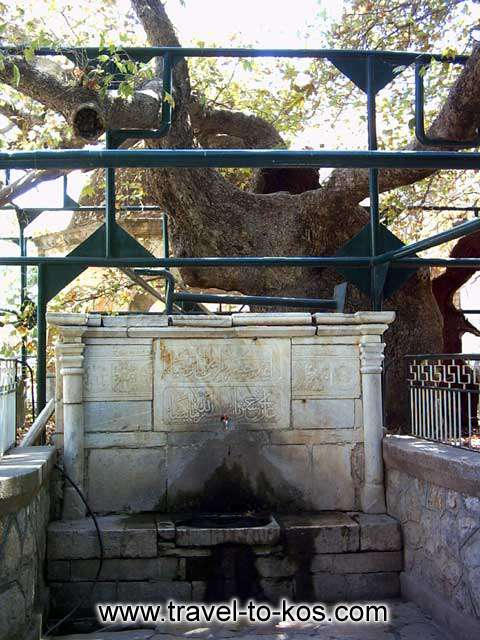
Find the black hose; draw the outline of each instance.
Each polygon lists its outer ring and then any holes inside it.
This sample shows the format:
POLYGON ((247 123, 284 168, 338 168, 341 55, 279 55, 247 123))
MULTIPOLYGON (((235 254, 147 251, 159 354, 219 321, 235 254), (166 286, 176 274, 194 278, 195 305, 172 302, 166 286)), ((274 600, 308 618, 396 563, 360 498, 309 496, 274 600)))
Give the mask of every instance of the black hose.
POLYGON ((55 468, 59 471, 75 490, 85 506, 87 510, 87 516, 91 517, 94 523, 96 529, 99 545, 100 553, 98 569, 91 587, 88 593, 84 595, 71 611, 68 612, 62 619, 58 621, 45 632, 44 637, 48 637, 51 633, 62 625, 83 605, 86 600, 90 598, 97 583, 101 573, 104 561, 104 547, 102 534, 96 517, 88 504, 86 499, 78 485, 74 482, 60 465, 54 464, 55 468))
POLYGON ((35 420, 36 414, 35 408, 34 379, 33 368, 26 362, 22 362, 20 359, 20 363, 28 369, 30 375, 31 383, 31 393, 32 415, 32 424, 35 420))
POLYGON ((15 362, 23 367, 27 368, 29 372, 31 385, 31 393, 32 415, 32 425, 35 420, 36 414, 35 408, 34 381, 34 376, 32 367, 26 362, 19 358, 15 358, 15 362))

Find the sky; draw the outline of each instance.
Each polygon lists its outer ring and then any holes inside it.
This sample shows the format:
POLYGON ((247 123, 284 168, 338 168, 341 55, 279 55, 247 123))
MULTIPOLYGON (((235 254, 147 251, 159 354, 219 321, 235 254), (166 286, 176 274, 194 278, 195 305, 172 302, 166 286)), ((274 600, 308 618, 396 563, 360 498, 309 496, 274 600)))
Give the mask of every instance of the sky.
MULTIPOLYGON (((219 46, 231 46, 233 35, 241 33, 244 45, 255 45, 267 48, 315 48, 324 46, 320 36, 307 27, 311 24, 316 14, 325 15, 327 20, 337 18, 342 12, 343 0, 297 0, 290 2, 279 0, 188 0, 185 8, 179 0, 167 0, 167 10, 178 31, 183 46, 195 45, 199 38, 209 42, 214 42, 219 46)), ((61 181, 46 183, 16 201, 21 206, 36 206, 40 203, 51 206, 61 206, 62 188, 61 181)), ((45 229, 56 230, 64 228, 70 219, 70 214, 62 215, 45 213, 28 229, 31 233, 45 229)), ((471 308, 480 306, 479 286, 475 285, 466 289, 463 295, 464 304, 471 308)), ((85 175, 77 172, 69 179, 69 193, 75 200, 78 196, 85 181, 85 175)), ((13 216, 2 216, 1 236, 16 232, 16 224, 13 216)), ((0 253, 4 255, 15 255, 16 251, 14 245, 0 241, 0 253)), ((465 342, 467 350, 479 349, 480 341, 468 335, 465 342)), ((119 11, 127 11, 130 7, 128 0, 118 0, 119 11)), ((471 320, 480 326, 480 319, 472 315, 471 320)), ((47 8, 47 3, 39 4, 39 11, 47 8)), ((480 5, 474 5, 474 10, 480 15, 480 5)), ((94 33, 89 44, 96 45, 94 33)), ((61 9, 63 0, 57 0, 57 6, 61 9)), ((308 141, 315 146, 315 136, 308 141)), ((30 251, 34 254, 34 248, 31 244, 30 251)), ((0 305, 2 301, 2 294, 0 290, 0 305)))

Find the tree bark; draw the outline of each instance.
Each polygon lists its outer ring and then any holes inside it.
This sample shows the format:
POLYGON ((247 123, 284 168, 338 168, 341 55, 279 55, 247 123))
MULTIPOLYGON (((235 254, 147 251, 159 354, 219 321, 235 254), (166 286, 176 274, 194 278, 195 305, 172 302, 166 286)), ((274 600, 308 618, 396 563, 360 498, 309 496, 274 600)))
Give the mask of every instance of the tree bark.
MULTIPOLYGON (((181 257, 219 256, 332 255, 368 223, 368 215, 358 203, 368 195, 368 172, 360 170, 340 169, 333 172, 325 185, 319 186, 317 172, 308 170, 260 171, 253 182, 256 193, 240 190, 214 169, 162 168, 146 172, 149 200, 164 207, 171 217, 170 233, 175 255, 181 257)), ((163 96, 160 91, 137 91, 130 102, 109 94, 104 98, 86 87, 63 87, 58 80, 22 60, 15 60, 21 72, 19 90, 74 122, 78 133, 95 139, 107 128, 158 127, 163 96)), ((387 335, 387 400, 389 424, 405 427, 405 390, 402 354, 438 351, 442 346, 442 319, 432 290, 430 273, 424 270, 418 272, 385 306, 398 312, 397 320, 387 335)), ((174 110, 172 128, 165 138, 145 142, 151 148, 191 148, 204 144, 214 144, 225 137, 247 148, 284 146, 284 142, 273 126, 258 117, 216 109, 204 109, 191 91, 187 63, 181 59, 174 67, 174 110)), ((253 294, 331 297, 333 288, 342 278, 332 269, 290 268, 234 268, 212 269, 181 269, 183 280, 191 286, 240 291, 253 294)), ((429 135, 454 140, 471 138, 480 121, 480 53, 477 47, 452 88, 447 100, 429 131, 429 135)), ((179 46, 178 38, 162 3, 157 0, 131 0, 151 45, 179 46)), ((385 191, 421 180, 432 171, 405 170, 380 170, 380 191, 385 191)), ((348 310, 368 308, 369 303, 354 287, 350 287, 348 310)), ((0 78, 9 83, 12 61, 7 61, 0 78)), ((425 148, 414 142, 409 149, 425 148)))

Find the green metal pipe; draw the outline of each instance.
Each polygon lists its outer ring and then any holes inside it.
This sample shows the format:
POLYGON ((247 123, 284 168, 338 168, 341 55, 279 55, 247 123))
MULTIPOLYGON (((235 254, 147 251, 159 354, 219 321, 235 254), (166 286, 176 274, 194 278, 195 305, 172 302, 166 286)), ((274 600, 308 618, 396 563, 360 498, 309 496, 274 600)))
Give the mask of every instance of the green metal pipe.
POLYGON ((45 281, 45 266, 41 264, 38 267, 38 282, 37 305, 37 369, 36 374, 37 402, 37 414, 43 409, 46 403, 46 339, 47 335, 46 318, 45 281))
MULTIPOLYGON (((102 212, 107 208, 104 206, 83 206, 73 207, 69 206, 61 207, 50 207, 47 206, 43 207, 22 207, 23 212, 41 213, 46 211, 51 212, 63 212, 67 211, 82 212, 82 211, 89 212, 95 211, 102 212)), ((117 207, 117 211, 156 211, 163 210, 165 207, 154 205, 143 206, 139 205, 133 206, 123 206, 117 207)), ((17 208, 12 205, 7 205, 0 207, 0 211, 15 211, 17 208)))
POLYGON ((480 135, 478 134, 473 138, 469 140, 459 141, 453 141, 446 138, 433 138, 427 135, 425 128, 424 101, 424 84, 423 73, 428 64, 417 61, 415 65, 415 136, 420 143, 426 146, 442 146, 475 147, 480 144, 480 135))
POLYGON ((401 258, 393 261, 394 267, 410 268, 414 268, 428 266, 432 266, 450 268, 470 268, 474 270, 480 269, 480 258, 401 258))
POLYGON ((173 308, 175 285, 175 279, 172 273, 166 268, 162 269, 153 270, 145 269, 135 269, 135 274, 162 277, 165 279, 165 313, 169 314, 172 313, 173 308))
MULTIPOLYGON (((169 242, 168 231, 168 215, 164 213, 162 220, 162 231, 163 253, 163 257, 168 259, 170 254, 169 242)), ((170 289, 172 289, 171 284, 167 278, 165 281, 165 292, 164 290, 165 299, 167 300, 170 293, 170 289)), ((169 268, 167 265, 166 269, 168 272, 169 268)))
POLYGON ((170 131, 172 120, 172 99, 171 101, 173 74, 172 65, 172 55, 167 51, 163 56, 162 92, 163 90, 162 113, 160 127, 156 129, 147 130, 141 129, 113 130, 108 131, 109 138, 113 146, 119 147, 125 141, 129 139, 158 139, 167 135, 170 131))
MULTIPOLYGON (((114 254, 114 246, 113 235, 116 222, 116 214, 115 210, 116 200, 115 177, 115 168, 108 167, 105 172, 105 251, 105 257, 112 257, 114 254)), ((111 131, 106 131, 106 145, 107 149, 115 148, 116 144, 112 139, 111 131)))
POLYGON ((168 230, 168 214, 163 214, 162 221, 162 230, 163 252, 163 258, 169 258, 170 254, 168 230))
POLYGON ((68 264, 80 266, 105 267, 197 267, 236 267, 240 266, 255 267, 323 267, 344 266, 369 267, 371 263, 371 257, 343 257, 333 256, 311 257, 228 257, 180 258, 159 258, 151 257, 125 258, 87 257, 73 256, 59 257, 37 256, 20 257, 16 256, 0 256, 0 264, 12 266, 25 264, 30 265, 64 265, 68 264))
POLYGON ((53 168, 76 169, 111 168, 136 168, 177 167, 191 168, 214 167, 261 167, 266 168, 285 167, 378 168, 457 169, 480 169, 480 152, 380 151, 316 151, 254 150, 181 149, 163 150, 142 149, 82 150, 67 150, 13 151, 0 153, 0 169, 44 169, 53 168))
POLYGON ((412 256, 418 252, 426 250, 447 242, 470 234, 480 230, 480 219, 477 219, 460 224, 445 231, 434 235, 430 237, 387 252, 377 256, 374 260, 374 264, 383 264, 391 261, 397 258, 403 258, 412 256))
MULTIPOLYGON (((0 256, 0 265, 11 266, 27 265, 31 266, 50 265, 64 265, 69 264, 88 267, 197 267, 201 268, 238 267, 314 267, 318 268, 331 267, 347 267, 370 268, 373 264, 370 256, 358 257, 343 257, 333 256, 311 257, 265 257, 187 258, 123 258, 81 257, 77 256, 59 257, 30 256, 24 257, 0 256)), ((480 258, 404 258, 391 259, 392 266, 407 268, 426 266, 480 268, 480 258)), ((377 257, 377 261, 382 258, 383 254, 377 257)))
POLYGON ((321 299, 294 297, 255 296, 251 295, 238 296, 232 295, 210 294, 202 294, 178 292, 174 294, 174 301, 191 302, 229 304, 280 305, 294 307, 303 307, 327 309, 335 309, 337 305, 336 299, 321 299))
MULTIPOLYGON (((28 267, 25 265, 20 266, 20 307, 23 313, 27 295, 27 279, 28 275, 27 271, 28 267)), ((21 343, 22 378, 24 381, 27 377, 27 340, 26 336, 22 336, 21 343)), ((23 222, 20 222, 19 227, 19 241, 20 255, 24 257, 27 255, 27 240, 24 233, 24 226, 23 222)))
MULTIPOLYGON (((369 150, 376 150, 378 145, 377 143, 376 120, 376 101, 375 80, 374 76, 375 72, 375 66, 373 57, 369 56, 366 60, 367 94, 367 114, 368 136, 368 146, 369 150)), ((379 210, 378 169, 370 167, 369 172, 370 225, 370 254, 374 259, 378 252, 379 210)), ((370 296, 373 310, 380 310, 382 302, 382 294, 377 285, 377 271, 374 265, 370 271, 371 286, 370 290, 371 292, 370 296)))
MULTIPOLYGON (((449 58, 440 53, 434 53, 399 51, 347 49, 269 49, 247 48, 222 48, 162 47, 125 47, 118 50, 125 53, 133 60, 146 61, 170 52, 174 58, 185 57, 265 57, 322 58, 353 59, 363 59, 370 56, 393 62, 409 62, 413 60, 424 63, 434 60, 450 63, 465 63, 469 56, 465 55, 459 55, 449 58)), ((56 48, 40 47, 33 52, 39 56, 60 56, 73 57, 81 53, 88 59, 93 59, 102 53, 108 52, 106 48, 90 47, 60 47, 56 48)), ((6 55, 18 55, 23 53, 25 46, 5 46, 0 48, 0 52, 6 55)))

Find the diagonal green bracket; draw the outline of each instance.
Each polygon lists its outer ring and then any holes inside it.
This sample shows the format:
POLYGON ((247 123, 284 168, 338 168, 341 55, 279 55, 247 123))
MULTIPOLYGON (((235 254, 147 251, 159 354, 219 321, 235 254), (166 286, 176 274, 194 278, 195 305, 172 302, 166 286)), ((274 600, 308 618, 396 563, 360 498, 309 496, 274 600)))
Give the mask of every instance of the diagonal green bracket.
MULTIPOLYGON (((373 80, 373 85, 374 93, 377 93, 391 82, 411 64, 416 59, 413 54, 410 59, 402 59, 401 65, 398 61, 387 61, 376 58, 372 58, 374 67, 373 80)), ((347 77, 359 88, 367 94, 367 66, 364 59, 354 57, 350 58, 342 57, 338 57, 334 55, 329 55, 328 59, 337 69, 347 77)))
MULTIPOLYGON (((416 272, 416 268, 395 267, 394 262, 376 266, 375 291, 371 292, 371 274, 370 269, 350 268, 335 268, 347 281, 355 285, 365 294, 369 296, 373 293, 377 296, 383 291, 383 298, 386 299, 392 296, 416 272)), ((370 222, 355 236, 336 252, 335 256, 350 256, 355 257, 368 256, 370 252, 370 222)), ((403 242, 383 225, 378 224, 378 254, 405 246, 403 242)))
MULTIPOLYGON (((84 271, 89 267, 82 266, 70 265, 67 263, 64 265, 45 265, 45 300, 49 301, 84 271)), ((155 257, 129 234, 119 226, 115 225, 113 229, 113 246, 115 249, 115 257, 126 257, 130 258, 147 257, 155 257)), ((69 256, 86 257, 103 257, 105 254, 105 227, 103 224, 89 237, 66 256, 67 260, 69 256)))

